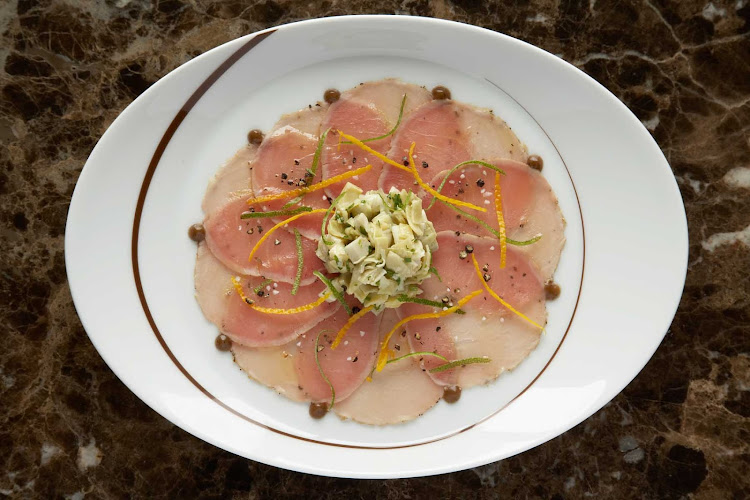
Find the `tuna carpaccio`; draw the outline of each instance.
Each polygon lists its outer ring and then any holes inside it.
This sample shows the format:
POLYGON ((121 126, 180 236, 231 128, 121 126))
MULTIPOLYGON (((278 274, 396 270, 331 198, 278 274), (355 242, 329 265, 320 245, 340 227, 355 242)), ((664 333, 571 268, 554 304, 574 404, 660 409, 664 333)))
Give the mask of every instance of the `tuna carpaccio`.
POLYGON ((244 146, 210 183, 203 202, 205 242, 199 244, 195 275, 196 297, 207 319, 232 340, 234 360, 251 378, 293 400, 327 404, 335 394, 334 411, 342 418, 373 425, 397 424, 414 419, 436 405, 445 389, 485 384, 517 366, 537 346, 546 317, 544 284, 553 277, 564 243, 564 222, 555 195, 543 175, 526 164, 528 150, 504 121, 490 111, 452 100, 433 100, 427 88, 391 79, 363 83, 342 93, 332 104, 321 102, 282 117, 258 146, 244 146), (306 309, 328 290, 314 272, 326 271, 315 251, 321 234, 322 210, 328 208, 346 182, 334 182, 322 189, 251 205, 247 200, 301 189, 367 165, 373 166, 367 173, 346 180, 366 190, 396 187, 418 193, 438 233, 439 248, 432 257, 435 275, 421 283, 421 296, 432 303, 404 303, 399 309, 363 314, 353 323, 350 315, 362 307, 348 295, 346 308, 334 300, 306 309), (403 165, 412 142, 415 146, 414 163, 423 181, 449 198, 487 208, 486 212, 472 211, 441 202, 415 182, 414 176, 385 162, 372 153, 340 139, 339 131, 366 141, 367 147, 403 165), (524 246, 507 245, 505 267, 500 266, 499 222, 495 208, 495 171, 499 169, 504 232, 511 243, 535 241, 524 246), (440 312, 473 291, 482 291, 457 313, 411 321, 394 330, 399 321, 414 315, 440 312), (435 372, 430 371, 446 362, 468 358, 484 358, 485 362, 435 372), (381 370, 375 369, 386 333, 395 330, 386 347, 392 361, 381 370), (288 212, 303 206, 318 211, 285 224, 288 212), (521 314, 517 314, 502 305, 485 290, 486 285, 521 314), (277 223, 279 227, 256 250, 250 262, 251 251, 277 223), (334 338, 346 324, 347 334, 334 350, 334 338), (254 217, 246 214, 281 210, 274 217, 254 217), (271 314, 266 311, 305 309, 289 314, 271 314), (477 276, 474 259, 482 269, 477 276), (454 169, 458 163, 476 161, 454 169))

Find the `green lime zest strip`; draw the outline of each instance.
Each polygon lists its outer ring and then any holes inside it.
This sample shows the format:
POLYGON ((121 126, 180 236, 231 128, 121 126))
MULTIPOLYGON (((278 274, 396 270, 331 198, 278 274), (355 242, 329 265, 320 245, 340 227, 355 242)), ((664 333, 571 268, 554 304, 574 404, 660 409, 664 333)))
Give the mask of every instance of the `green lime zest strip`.
POLYGON ((321 239, 324 243, 324 244, 328 246, 332 246, 334 244, 329 240, 327 240, 325 236, 325 232, 328 221, 335 206, 343 194, 344 193, 340 193, 333 201, 328 209, 324 215, 324 216, 321 228, 321 239))
MULTIPOLYGON (((403 115, 407 95, 404 94, 401 102, 399 114, 397 121, 393 128, 390 131, 383 135, 375 137, 359 140, 362 142, 370 142, 378 140, 383 139, 395 133, 401 122, 403 115)), ((352 144, 352 142, 347 140, 348 141, 341 141, 342 144, 352 144)))
POLYGON ((506 243, 511 245, 518 246, 526 246, 534 243, 538 241, 542 238, 542 234, 537 234, 536 236, 528 240, 522 241, 515 240, 507 238, 506 239, 506 243))
MULTIPOLYGON (((400 295, 396 298, 401 302, 406 302, 419 304, 429 306, 436 308, 442 309, 449 306, 440 302, 430 300, 418 297, 412 297, 405 295, 400 295)), ((465 314, 465 311, 460 309, 455 311, 455 313, 460 314, 465 314)))
POLYGON ((299 288, 303 270, 304 262, 301 234, 300 235, 299 231, 294 227, 295 243, 297 255, 297 269, 293 287, 291 291, 291 295, 296 295, 299 288))
POLYGON ((436 268, 434 267, 430 267, 428 271, 430 273, 436 276, 441 283, 442 281, 442 279, 439 274, 436 268))
POLYGON ((445 307, 445 304, 435 301, 418 297, 412 297, 405 295, 400 295, 396 298, 401 302, 407 302, 419 304, 433 307, 437 308, 441 308, 445 307))
MULTIPOLYGON (((496 237, 500 239, 500 232, 490 226, 484 221, 469 213, 457 207, 439 200, 442 203, 458 213, 479 224, 496 237)), ((539 234, 528 240, 520 241, 507 238, 505 243, 516 246, 526 246, 534 243, 538 241, 542 238, 542 234, 539 234)))
MULTIPOLYGON (((489 163, 479 160, 470 160, 459 163, 455 166, 449 170, 443 179, 436 191, 440 194, 450 176, 459 168, 466 165, 473 164, 480 165, 493 170, 501 174, 501 175, 505 175, 505 172, 501 169, 489 163)), ((428 211, 434 205, 438 198, 434 197, 427 208, 428 211)))
POLYGON ((347 304, 343 295, 333 284, 329 279, 324 276, 321 272, 316 270, 312 273, 321 280, 327 287, 331 292, 334 297, 342 304, 349 316, 352 316, 353 313, 351 309, 348 304, 347 304))
POLYGON ((256 287, 253 289, 256 295, 268 285, 272 283, 274 281, 270 279, 266 279, 256 287))
POLYGON ((326 139, 328 132, 331 130, 330 127, 322 133, 320 137, 318 143, 317 147, 315 151, 311 167, 310 166, 309 173, 312 174, 309 178, 314 179, 319 165, 322 149, 326 139))
POLYGON ((300 213, 312 211, 312 208, 307 206, 303 206, 292 210, 278 210, 262 212, 249 212, 241 214, 240 219, 264 218, 282 216, 288 216, 295 215, 300 213))
POLYGON ((491 360, 487 357, 475 357, 471 358, 467 358, 450 362, 430 369, 430 373, 436 373, 448 370, 456 367, 479 363, 489 363, 491 360))
POLYGON ((333 408, 335 401, 335 390, 332 384, 324 372, 320 364, 318 355, 319 349, 319 341, 320 335, 326 332, 333 332, 333 330, 325 329, 319 332, 317 336, 315 341, 314 352, 315 361, 320 374, 329 387, 331 391, 331 401, 328 409, 330 410, 333 408))
POLYGON ((388 360, 386 364, 388 364, 399 361, 406 358, 420 356, 431 356, 436 357, 444 361, 449 362, 449 360, 443 356, 438 354, 434 352, 414 352, 392 359, 388 360))
POLYGON ((282 207, 282 209, 286 209, 302 201, 305 195, 304 194, 296 197, 285 203, 282 207))
MULTIPOLYGON (((330 128, 329 128, 320 136, 313 158, 311 166, 306 172, 305 179, 309 178, 311 182, 315 177, 319 164, 323 146, 330 128)), ((285 209, 302 201, 305 195, 304 193, 290 200, 281 207, 285 209)))

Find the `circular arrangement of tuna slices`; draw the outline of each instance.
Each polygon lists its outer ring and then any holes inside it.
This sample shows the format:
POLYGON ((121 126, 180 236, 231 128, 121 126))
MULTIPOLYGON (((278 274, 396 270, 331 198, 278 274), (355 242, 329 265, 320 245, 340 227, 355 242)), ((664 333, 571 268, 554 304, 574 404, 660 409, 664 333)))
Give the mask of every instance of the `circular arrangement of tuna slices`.
POLYGON ((546 320, 546 302, 561 292, 552 279, 564 242, 564 221, 556 197, 542 174, 542 159, 532 155, 501 118, 489 111, 452 100, 448 88, 429 89, 392 79, 364 83, 346 91, 327 90, 324 101, 284 116, 266 134, 253 130, 246 145, 214 176, 203 199, 204 221, 191 227, 190 235, 198 244, 195 278, 196 297, 207 319, 218 327, 217 348, 232 351, 236 363, 253 379, 296 401, 310 403, 310 415, 319 418, 329 411, 368 425, 396 424, 417 418, 442 399, 455 403, 462 390, 492 381, 524 360, 539 342, 546 320))

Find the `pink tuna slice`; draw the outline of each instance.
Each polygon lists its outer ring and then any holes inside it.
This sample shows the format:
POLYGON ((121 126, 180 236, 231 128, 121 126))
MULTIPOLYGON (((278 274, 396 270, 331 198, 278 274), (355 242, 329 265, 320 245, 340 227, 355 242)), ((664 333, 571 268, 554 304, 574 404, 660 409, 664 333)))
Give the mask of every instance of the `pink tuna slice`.
MULTIPOLYGON (((380 136, 386 134, 396 125, 403 96, 407 95, 404 110, 404 116, 429 100, 429 93, 423 88, 393 80, 384 80, 365 83, 343 93, 338 101, 332 104, 322 126, 322 131, 330 128, 334 131, 340 130, 361 140, 380 136)), ((365 192, 378 188, 378 182, 382 169, 382 161, 352 144, 339 144, 339 136, 330 132, 323 157, 324 176, 329 178, 369 164, 373 166, 372 170, 349 181, 357 185, 365 192)), ((365 142, 370 148, 387 155, 391 143, 392 135, 379 140, 365 142)), ((347 182, 342 182, 331 186, 326 190, 330 197, 335 197, 347 182)))
POLYGON ((225 205, 228 201, 242 197, 247 198, 250 188, 250 168, 254 161, 257 154, 258 147, 254 145, 247 145, 239 150, 216 174, 210 182, 203 199, 202 208, 206 214, 216 211, 225 205), (232 194, 239 189, 240 193, 232 194))
MULTIPOLYGON (((333 410, 341 417, 367 424, 378 425, 396 424, 411 420, 424 413, 436 404, 443 395, 443 389, 434 383, 418 364, 416 358, 408 358, 389 364, 380 372, 375 372, 372 376, 372 381, 364 382, 344 401, 335 405, 333 410)), ((382 314, 383 318, 380 325, 381 337, 391 329, 399 319, 395 310, 387 309, 382 314)), ((400 356, 410 352, 408 342, 399 335, 394 335, 388 347, 400 356)))
MULTIPOLYGON (((431 184, 433 177, 463 161, 471 159, 469 139, 465 132, 461 129, 459 117, 463 110, 449 101, 434 101, 419 108, 404 119, 392 142, 388 157, 397 162, 402 162, 407 155, 411 144, 415 142, 414 158, 420 176, 424 182, 431 184)), ((413 175, 389 165, 385 165, 378 184, 387 194, 391 187, 416 190, 413 175)))
MULTIPOLYGON (((494 203, 495 183, 495 171, 478 165, 468 165, 455 171, 446 182, 441 193, 451 198, 473 204, 488 210, 483 212, 464 207, 459 208, 486 223, 496 231, 499 227, 494 203)), ((504 222, 508 230, 519 226, 528 206, 533 201, 529 177, 522 170, 515 168, 516 162, 501 160, 492 163, 505 171, 507 175, 501 177, 501 187, 504 222)), ((487 229, 467 217, 462 215, 438 200, 427 213, 437 232, 445 230, 457 230, 477 235, 494 236, 487 229)), ((447 173, 447 171, 436 176, 433 182, 437 189, 447 173)), ((432 199, 427 195, 426 200, 428 206, 432 199)), ((530 170, 526 165, 518 164, 526 169, 530 170)))
MULTIPOLYGON (((206 243, 213 254, 226 266, 237 273, 253 276, 260 276, 293 284, 296 274, 298 261, 295 238, 292 230, 304 224, 316 227, 319 234, 323 214, 308 215, 291 222, 288 226, 280 228, 260 246, 253 257, 253 263, 248 258, 252 249, 263 236, 263 232, 272 228, 274 224, 269 218, 242 219, 241 215, 249 210, 245 199, 240 198, 228 203, 221 209, 211 214, 205 219, 206 243)), ((323 263, 316 255, 317 242, 307 238, 302 238, 303 258, 303 269, 301 285, 313 283, 316 279, 312 271, 325 269, 323 263)))
MULTIPOLYGON (((239 344, 255 347, 262 347, 283 345, 327 318, 339 307, 337 303, 324 303, 314 309, 294 314, 283 315, 262 313, 248 306, 239 296, 232 286, 231 280, 233 273, 219 262, 208 249, 205 243, 200 243, 195 271, 196 297, 207 319, 217 325, 220 331, 239 344)), ((291 295, 292 284, 278 282, 266 285, 271 290, 263 289, 265 295, 261 298, 252 290, 263 282, 264 278, 240 276, 246 296, 254 300, 256 305, 269 308, 290 309, 314 302, 326 287, 320 283, 301 287, 295 296, 291 295)))
MULTIPOLYGON (((314 184, 321 181, 322 177, 319 167, 314 178, 304 176, 312 166, 314 154, 318 143, 318 137, 299 132, 289 125, 273 133, 263 141, 251 169, 253 191, 256 197, 278 194, 314 184)), ((300 204, 316 208, 328 208, 329 204, 322 189, 305 195, 300 204)), ((285 204, 293 200, 294 196, 252 205, 256 211, 282 210, 285 204)), ((297 226, 301 233, 309 238, 316 238, 320 233, 320 222, 316 228, 315 222, 302 218, 297 226)), ((285 217, 275 217, 273 222, 280 222, 285 217)), ((290 209, 299 205, 293 205, 290 209)))
MULTIPOLYGON (((453 167, 459 163, 470 159, 487 161, 498 158, 505 158, 525 162, 527 157, 526 148, 504 121, 498 118, 490 111, 451 101, 436 101, 422 107, 412 114, 394 139, 390 154, 391 159, 399 161, 406 155, 412 142, 416 142, 415 153, 415 163, 420 169, 420 175, 424 181, 433 184, 432 179, 440 173, 453 167), (428 164, 425 169, 422 162, 428 164)), ((379 184, 384 190, 388 190, 392 185, 403 186, 411 182, 407 173, 386 165, 379 184)))
POLYGON ((294 401, 305 401, 306 397, 299 387, 299 382, 294 363, 295 344, 296 339, 289 343, 281 346, 259 348, 243 346, 234 342, 232 346, 232 351, 236 364, 253 379, 273 389, 294 401))
MULTIPOLYGON (((507 248, 506 265, 504 269, 499 267, 500 249, 496 240, 468 235, 457 236, 450 231, 438 233, 439 250, 433 254, 433 264, 442 278, 442 282, 435 277, 425 280, 421 286, 423 293, 420 297, 441 302, 446 298, 448 307, 473 291, 483 289, 482 283, 477 276, 470 257, 462 260, 458 255, 470 245, 481 269, 487 266, 488 283, 495 292, 512 306, 522 312, 530 304, 544 303, 543 283, 531 261, 521 252, 512 247, 507 248)), ((456 325, 452 317, 467 318, 471 313, 493 323, 501 323, 514 314, 485 292, 462 307, 466 315, 452 315, 441 318, 412 321, 405 326, 412 351, 436 352, 450 360, 460 359, 456 346, 454 328, 447 328, 448 324, 456 325)), ((456 385, 458 368, 431 374, 436 383, 443 385, 456 385)), ((398 311, 402 318, 410 315, 434 311, 432 307, 415 304, 404 304, 398 311)), ((424 356, 423 367, 429 370, 446 362, 434 356, 424 356)))
MULTIPOLYGON (((516 248, 530 257, 539 270, 543 281, 550 279, 556 267, 564 241, 564 221, 556 198, 551 188, 542 174, 523 163, 512 160, 497 160, 489 162, 506 172, 500 177, 503 213, 507 237, 519 241, 529 240, 540 234, 542 238, 533 244, 516 248)), ((497 231, 498 224, 494 201, 495 172, 491 169, 475 165, 468 165, 451 174, 442 191, 446 196, 486 208, 485 212, 462 208, 466 212, 483 221, 497 231), (478 180, 484 181, 484 185, 477 185, 478 180)), ((438 201, 427 213, 437 232, 451 230, 490 237, 494 237, 487 229, 438 201)), ((435 178, 434 183, 438 188, 445 175, 441 174, 435 178)))
POLYGON ((335 389, 336 401, 343 401, 353 393, 364 381, 372 369, 376 358, 381 317, 370 313, 363 316, 352 326, 344 340, 334 350, 330 347, 339 330, 349 319, 347 312, 342 308, 323 324, 306 332, 299 340, 295 364, 302 389, 308 398, 315 402, 326 402, 331 400, 331 390, 321 375, 315 360, 315 342, 319 332, 325 328, 325 332, 320 335, 318 358, 322 370, 335 389))

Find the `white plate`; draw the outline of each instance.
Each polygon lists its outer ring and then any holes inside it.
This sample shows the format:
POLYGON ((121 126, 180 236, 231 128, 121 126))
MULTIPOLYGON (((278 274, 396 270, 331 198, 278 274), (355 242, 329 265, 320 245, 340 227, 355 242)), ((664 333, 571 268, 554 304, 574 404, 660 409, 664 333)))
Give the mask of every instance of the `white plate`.
POLYGON ((103 358, 130 389, 156 411, 192 434, 236 454, 284 468, 325 475, 364 478, 408 477, 456 471, 509 457, 551 439, 585 419, 613 398, 643 367, 663 338, 677 307, 685 277, 687 258, 687 227, 680 195, 668 165, 646 129, 613 95, 577 69, 542 50, 506 36, 475 27, 433 19, 385 16, 357 16, 305 21, 249 35, 215 48, 170 73, 131 104, 104 134, 85 165, 71 203, 66 234, 66 259, 71 291, 84 327, 103 358), (457 405, 439 404, 422 417, 406 425, 377 428, 341 421, 331 415, 319 421, 308 418, 305 405, 291 402, 250 380, 213 346, 216 329, 204 319, 194 299, 192 273, 196 248, 186 236, 186 227, 202 218, 200 201, 210 176, 243 144, 250 128, 268 129, 280 115, 319 100, 327 87, 348 88, 360 82, 392 76, 422 85, 448 85, 456 99, 494 109, 545 162, 544 174, 558 195, 567 223, 567 240, 556 279, 564 288, 561 298, 549 304, 549 326, 539 346, 521 366, 489 386, 466 390, 457 405))

